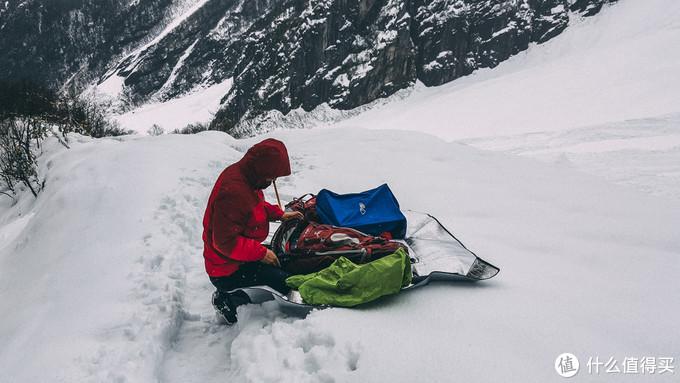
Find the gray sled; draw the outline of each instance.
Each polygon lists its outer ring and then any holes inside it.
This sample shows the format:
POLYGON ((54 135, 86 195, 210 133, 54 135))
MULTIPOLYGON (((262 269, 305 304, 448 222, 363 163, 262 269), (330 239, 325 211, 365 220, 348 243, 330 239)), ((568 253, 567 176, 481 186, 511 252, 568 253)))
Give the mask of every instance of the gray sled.
MULTIPOLYGON (((401 290, 406 290, 424 286, 433 281, 447 281, 476 282, 492 278, 499 273, 499 268, 485 261, 468 249, 437 219, 430 214, 411 211, 404 211, 408 224, 406 238, 401 242, 407 245, 411 259, 413 275, 412 283, 401 290)), ((249 295, 252 302, 257 304, 273 300, 277 302, 282 312, 290 315, 303 317, 313 310, 328 307, 309 305, 304 303, 296 291, 291 292, 288 296, 284 296, 274 290, 264 286, 239 289, 249 295)))

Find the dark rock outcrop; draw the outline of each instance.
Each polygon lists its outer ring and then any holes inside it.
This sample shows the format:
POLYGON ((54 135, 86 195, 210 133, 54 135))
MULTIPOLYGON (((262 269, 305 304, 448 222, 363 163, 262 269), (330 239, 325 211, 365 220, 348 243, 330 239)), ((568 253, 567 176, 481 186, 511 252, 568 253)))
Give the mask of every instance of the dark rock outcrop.
POLYGON ((175 5, 172 0, 147 0, 135 2, 120 0, 64 0, 58 1, 8 0, 0 4, 0 80, 31 80, 51 86, 61 86, 75 75, 79 75, 83 85, 99 76, 106 67, 127 48, 141 42, 159 31, 170 17, 175 5))
MULTIPOLYGON (((259 20, 247 34, 254 37, 243 40, 246 47, 234 71, 234 83, 212 125, 239 135, 249 133, 238 128, 242 120, 252 120, 273 109, 287 114, 292 109, 301 108, 308 111, 323 103, 337 109, 350 109, 393 93, 419 80, 428 86, 441 85, 483 67, 494 67, 511 56, 525 49, 533 42, 542 43, 562 32, 569 23, 570 2, 566 0, 491 1, 487 0, 329 0, 317 2, 312 8, 306 1, 287 1, 259 20)), ((576 3, 576 11, 592 9, 576 3)), ((585 1, 589 4, 602 4, 601 0, 585 1)))

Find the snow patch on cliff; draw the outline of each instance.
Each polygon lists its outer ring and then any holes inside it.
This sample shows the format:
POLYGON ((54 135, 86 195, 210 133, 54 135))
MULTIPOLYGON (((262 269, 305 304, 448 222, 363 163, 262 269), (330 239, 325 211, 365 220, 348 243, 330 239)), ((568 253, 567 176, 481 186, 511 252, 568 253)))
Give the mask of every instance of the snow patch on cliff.
POLYGON ((139 133, 146 133, 155 123, 168 132, 182 128, 192 123, 207 123, 211 121, 215 112, 219 109, 221 99, 231 89, 232 79, 227 79, 221 83, 197 90, 181 97, 162 102, 151 103, 120 115, 116 115, 112 117, 126 129, 130 129, 139 133))

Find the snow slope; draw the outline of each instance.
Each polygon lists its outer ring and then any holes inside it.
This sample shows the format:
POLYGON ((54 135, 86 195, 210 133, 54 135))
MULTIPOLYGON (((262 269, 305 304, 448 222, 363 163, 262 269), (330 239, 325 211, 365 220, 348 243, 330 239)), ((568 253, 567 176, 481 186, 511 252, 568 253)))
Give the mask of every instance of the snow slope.
POLYGON ((159 125, 166 132, 171 132, 177 129, 181 129, 192 123, 209 123, 219 108, 221 98, 230 88, 233 80, 229 79, 221 83, 207 87, 168 101, 146 104, 138 108, 119 115, 112 115, 113 119, 119 123, 125 128, 144 134, 155 124, 159 125))
POLYGON ((479 148, 510 153, 535 158, 545 162, 557 162, 606 179, 616 183, 629 185, 639 190, 656 195, 663 195, 680 199, 680 114, 611 123, 561 131, 529 133, 507 136, 475 138, 460 141, 479 148))
MULTIPOLYGON (((433 212, 471 248, 503 270, 497 278, 477 285, 436 284, 357 309, 331 309, 311 314, 306 320, 287 318, 270 305, 242 308, 240 324, 232 328, 216 325, 209 300, 212 288, 204 273, 201 254, 201 218, 211 185, 224 166, 240 158, 249 146, 264 137, 241 141, 214 131, 192 136, 130 137, 94 140, 77 138, 69 151, 53 143, 42 158, 48 187, 35 202, 26 195, 13 207, 4 200, 0 213, 0 237, 8 239, 0 251, 0 355, 0 371, 13 382, 52 381, 186 382, 449 381, 557 381, 552 362, 559 353, 572 352, 581 357, 676 356, 680 338, 675 330, 680 304, 676 291, 680 241, 675 228, 680 220, 680 201, 649 196, 561 166, 506 154, 487 152, 418 133, 353 129, 326 129, 273 134, 288 143, 294 173, 278 184, 284 200, 325 187, 341 192, 359 191, 388 181, 404 208, 433 212)), ((621 381, 618 375, 600 375, 596 381, 621 381)), ((653 382, 671 382, 671 375, 658 375, 653 382)), ((578 381, 589 381, 583 371, 578 381)))
POLYGON ((620 0, 597 15, 572 24, 563 33, 543 44, 533 46, 492 69, 478 70, 471 75, 435 88, 417 87, 411 96, 345 121, 339 125, 387 129, 401 129, 427 132, 448 140, 560 130, 651 117, 680 112, 680 78, 678 71, 680 64, 680 13, 680 3, 676 0, 620 0))

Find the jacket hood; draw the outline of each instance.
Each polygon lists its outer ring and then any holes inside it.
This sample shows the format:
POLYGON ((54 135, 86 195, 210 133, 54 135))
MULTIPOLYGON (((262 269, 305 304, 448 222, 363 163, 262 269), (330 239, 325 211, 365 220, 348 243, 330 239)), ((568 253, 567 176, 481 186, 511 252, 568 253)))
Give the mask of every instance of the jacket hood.
POLYGON ((291 175, 291 170, 287 150, 283 142, 278 140, 269 138, 262 141, 256 144, 250 148, 240 162, 242 172, 250 184, 253 186, 261 184, 267 179, 272 179, 284 176, 291 175))

